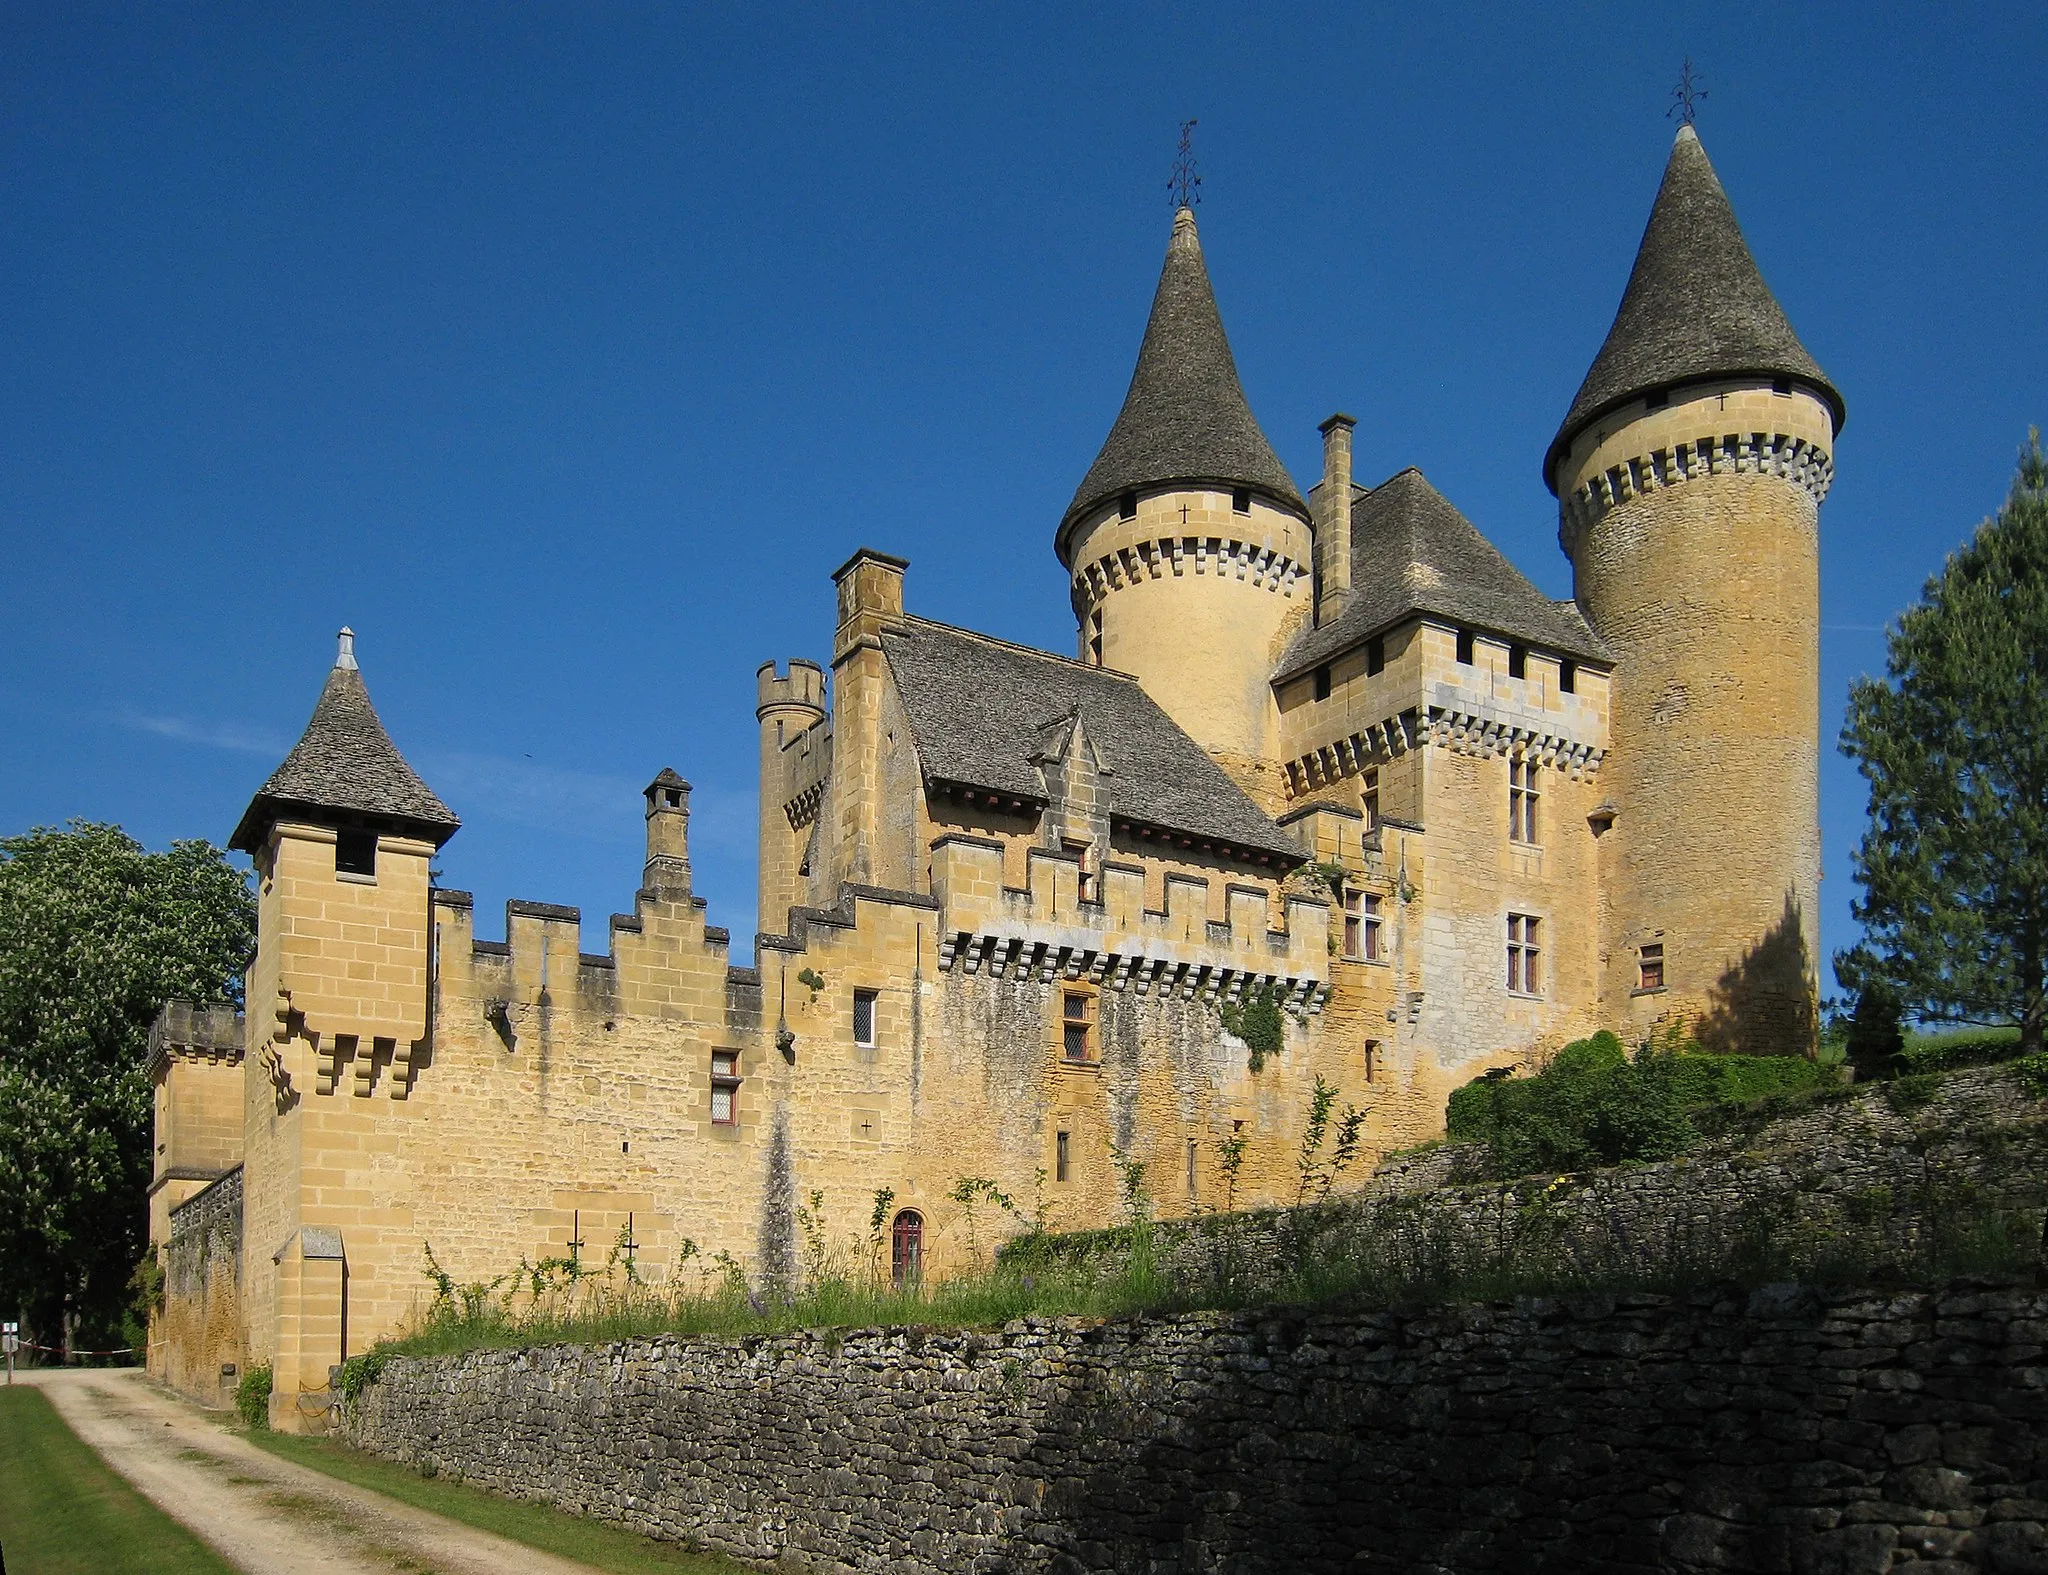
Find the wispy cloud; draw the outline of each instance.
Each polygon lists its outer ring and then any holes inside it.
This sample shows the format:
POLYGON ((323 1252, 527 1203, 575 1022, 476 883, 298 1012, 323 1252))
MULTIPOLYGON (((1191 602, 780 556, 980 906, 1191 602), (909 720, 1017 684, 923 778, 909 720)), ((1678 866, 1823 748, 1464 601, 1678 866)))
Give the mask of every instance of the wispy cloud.
POLYGON ((458 750, 423 752, 412 762, 437 793, 467 819, 493 819, 559 834, 578 836, 607 836, 614 825, 637 825, 641 785, 623 777, 538 763, 530 758, 458 750))
POLYGON ((122 727, 202 747, 281 758, 288 746, 274 736, 234 722, 210 722, 175 716, 152 716, 123 712, 114 719, 122 727))

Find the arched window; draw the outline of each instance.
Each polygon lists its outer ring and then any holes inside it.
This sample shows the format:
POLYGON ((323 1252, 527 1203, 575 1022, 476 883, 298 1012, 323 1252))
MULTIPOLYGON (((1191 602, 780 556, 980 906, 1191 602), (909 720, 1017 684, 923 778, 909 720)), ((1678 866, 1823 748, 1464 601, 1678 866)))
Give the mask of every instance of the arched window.
POLYGON ((914 1210, 903 1210, 894 1219, 891 1240, 891 1264, 892 1282, 899 1287, 915 1283, 921 1278, 923 1221, 921 1214, 914 1210))

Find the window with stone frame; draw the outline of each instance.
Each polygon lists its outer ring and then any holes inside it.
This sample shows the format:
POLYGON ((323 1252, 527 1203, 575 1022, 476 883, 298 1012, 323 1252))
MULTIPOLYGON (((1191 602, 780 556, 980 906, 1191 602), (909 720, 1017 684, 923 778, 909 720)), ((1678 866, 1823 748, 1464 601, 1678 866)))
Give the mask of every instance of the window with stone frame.
POLYGON ((1665 960, 1665 949, 1662 942, 1642 944, 1638 949, 1639 990, 1660 990, 1666 987, 1665 960))
POLYGON ((1054 1181, 1064 1183, 1070 1179, 1071 1154, 1070 1133, 1063 1130, 1056 1132, 1055 1150, 1054 1181))
POLYGON ((1366 1084, 1376 1083, 1381 1049, 1381 1041, 1367 1040, 1363 1049, 1363 1079, 1366 1084))
POLYGON ((1540 806, 1539 764, 1519 754, 1509 760, 1509 835, 1512 842, 1528 846, 1539 846, 1540 806))
POLYGON ((1094 998, 1086 992, 1064 991, 1063 996, 1062 1025, 1063 1056, 1066 1061, 1077 1064, 1091 1064, 1095 1058, 1094 1029, 1094 998))
POLYGON ((856 1045, 863 1048, 874 1048, 877 1043, 877 1011, 879 992, 871 989, 855 989, 853 993, 852 1009, 853 1021, 853 1037, 856 1045))
POLYGON ((737 1123, 737 1099, 742 1080, 739 1074, 739 1051, 722 1049, 713 1051, 711 1057, 711 1122, 718 1125, 733 1125, 737 1123))
POLYGON ((1507 989, 1514 994, 1540 995, 1543 977, 1541 960, 1542 922, 1538 916, 1510 913, 1507 917, 1507 989))
POLYGON ((1377 894, 1347 885, 1343 895, 1343 939, 1344 955, 1348 960, 1379 961, 1381 957, 1382 898, 1377 894))
POLYGON ((1380 784, 1378 768, 1372 768, 1365 772, 1362 779, 1362 805, 1365 833, 1369 834, 1377 830, 1380 824, 1380 784))

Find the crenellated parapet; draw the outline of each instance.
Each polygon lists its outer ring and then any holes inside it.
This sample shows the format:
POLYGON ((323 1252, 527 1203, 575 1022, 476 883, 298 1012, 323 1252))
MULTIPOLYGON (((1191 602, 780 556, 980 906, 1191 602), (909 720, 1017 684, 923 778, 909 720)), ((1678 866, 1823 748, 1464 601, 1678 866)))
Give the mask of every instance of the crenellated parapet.
POLYGON ((1283 895, 1277 927, 1268 888, 1233 881, 1224 885, 1221 920, 1212 919, 1211 884, 1204 878, 1168 871, 1160 910, 1145 906, 1145 870, 1139 865, 1110 860, 1101 866, 1099 901, 1081 897, 1079 863, 1071 854, 1032 849, 1027 857, 1027 885, 1017 889, 1004 883, 1002 844, 992 839, 954 833, 932 844, 932 887, 940 905, 939 964, 942 972, 1088 981, 1105 989, 1217 1001, 1263 986, 1275 989, 1295 1008, 1320 1010, 1329 986, 1329 907, 1317 898, 1283 895))

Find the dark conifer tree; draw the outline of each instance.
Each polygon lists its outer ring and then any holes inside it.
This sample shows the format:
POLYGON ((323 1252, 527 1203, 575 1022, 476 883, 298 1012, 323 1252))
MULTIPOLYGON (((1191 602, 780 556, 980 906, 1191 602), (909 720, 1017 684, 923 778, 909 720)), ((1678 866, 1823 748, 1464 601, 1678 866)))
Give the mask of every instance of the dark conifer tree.
POLYGON ((1936 1021, 2020 1025, 2025 1053, 2041 1051, 2048 998, 2048 461, 2036 430, 2024 446, 2009 500, 1946 564, 1889 637, 1888 677, 1855 683, 1841 744, 1870 782, 1870 823, 1854 861, 1867 944, 1841 959, 1865 982, 1889 987, 1906 1012, 1936 1021))

